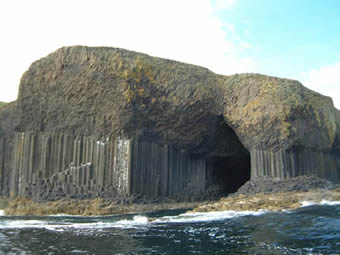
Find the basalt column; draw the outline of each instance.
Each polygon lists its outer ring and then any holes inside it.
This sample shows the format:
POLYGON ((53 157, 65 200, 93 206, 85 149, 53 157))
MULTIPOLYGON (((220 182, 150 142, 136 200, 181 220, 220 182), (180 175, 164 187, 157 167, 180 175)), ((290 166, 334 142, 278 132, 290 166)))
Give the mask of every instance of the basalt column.
POLYGON ((4 159, 5 153, 5 140, 4 138, 0 136, 0 196, 4 195, 4 191, 5 175, 4 163, 5 157, 4 159))
POLYGON ((336 155, 328 153, 302 150, 296 151, 286 151, 280 150, 275 152, 271 151, 253 150, 251 153, 251 178, 255 178, 261 176, 276 177, 282 179, 306 175, 313 175, 325 178, 339 183, 339 176, 337 170, 337 159, 336 155))
POLYGON ((25 132, 15 134, 14 143, 14 154, 12 164, 10 193, 11 197, 19 196, 27 196, 40 197, 45 195, 51 197, 70 196, 76 198, 103 196, 108 196, 128 194, 129 180, 128 168, 129 154, 129 140, 112 137, 99 140, 93 137, 81 136, 72 136, 67 134, 45 133, 25 132))
POLYGON ((24 132, 15 134, 11 179, 11 197, 26 196, 39 200, 51 200, 60 199, 64 197, 81 199, 86 198, 105 197, 110 198, 125 197, 131 194, 155 198, 164 197, 173 197, 181 200, 190 199, 197 199, 205 193, 208 176, 205 159, 201 156, 178 150, 172 145, 166 145, 135 139, 124 139, 117 137, 111 137, 100 139, 84 136, 72 136, 67 134, 24 132))
POLYGON ((138 194, 150 197, 177 197, 183 199, 191 198, 195 196, 199 197, 206 190, 206 161, 201 157, 189 154, 188 152, 178 150, 172 145, 164 145, 136 139, 134 139, 131 148, 131 194, 138 194))

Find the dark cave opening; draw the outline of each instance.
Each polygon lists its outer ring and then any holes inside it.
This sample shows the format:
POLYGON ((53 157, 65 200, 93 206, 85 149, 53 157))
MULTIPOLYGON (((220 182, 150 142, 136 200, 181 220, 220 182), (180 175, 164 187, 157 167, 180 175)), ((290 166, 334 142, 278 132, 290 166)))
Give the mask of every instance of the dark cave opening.
POLYGON ((232 127, 227 124, 223 116, 218 116, 216 119, 216 131, 210 136, 210 140, 207 144, 209 154, 206 158, 207 168, 207 178, 209 186, 212 185, 213 190, 217 190, 219 194, 224 196, 235 192, 246 182, 250 179, 251 165, 250 154, 241 141, 232 127))
POLYGON ((208 160, 208 164, 210 171, 211 184, 218 186, 219 194, 222 195, 227 195, 235 192, 246 182, 250 179, 250 156, 249 152, 244 154, 230 157, 214 157, 208 160))

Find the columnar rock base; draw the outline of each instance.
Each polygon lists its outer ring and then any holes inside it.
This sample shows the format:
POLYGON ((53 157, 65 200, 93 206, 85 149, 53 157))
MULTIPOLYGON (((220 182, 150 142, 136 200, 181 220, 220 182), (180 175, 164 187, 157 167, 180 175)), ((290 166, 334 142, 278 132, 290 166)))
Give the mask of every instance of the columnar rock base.
POLYGON ((339 180, 337 163, 339 160, 339 156, 334 153, 333 154, 329 153, 303 150, 293 151, 286 151, 280 150, 276 152, 259 150, 251 151, 251 163, 252 167, 251 174, 251 178, 262 177, 271 177, 283 179, 297 177, 297 176, 312 175, 335 181, 339 180))
POLYGON ((130 141, 112 137, 99 140, 92 137, 78 136, 73 136, 65 134, 46 133, 26 132, 21 133, 16 133, 14 139, 14 149, 13 170, 10 178, 10 197, 23 196, 31 196, 35 198, 44 197, 59 198, 67 195, 74 198, 97 197, 105 194, 118 195, 127 195, 129 192, 129 172, 128 163, 130 155, 130 141))
POLYGON ((8 189, 8 187, 6 184, 6 178, 7 180, 4 169, 5 157, 5 138, 0 136, 0 194, 2 194, 4 190, 8 189))
POLYGON ((112 137, 99 140, 92 137, 78 136, 72 136, 63 134, 47 133, 24 132, 15 134, 14 141, 14 148, 13 171, 4 182, 11 182, 9 193, 11 198, 22 196, 31 197, 37 200, 52 200, 68 198, 75 198, 80 199, 101 197, 108 198, 128 197, 130 195, 137 195, 151 198, 166 197, 189 199, 195 197, 199 199, 204 193, 209 180, 207 167, 204 159, 176 149, 170 145, 162 145, 145 141, 139 138, 130 140, 112 137))
POLYGON ((186 199, 194 198, 198 199, 203 196, 209 183, 208 171, 205 159, 198 156, 192 155, 184 151, 178 151, 173 145, 162 145, 138 139, 134 139, 132 143, 131 152, 130 174, 131 178, 130 191, 133 194, 138 194, 145 195, 152 198, 165 197, 172 197, 186 199))

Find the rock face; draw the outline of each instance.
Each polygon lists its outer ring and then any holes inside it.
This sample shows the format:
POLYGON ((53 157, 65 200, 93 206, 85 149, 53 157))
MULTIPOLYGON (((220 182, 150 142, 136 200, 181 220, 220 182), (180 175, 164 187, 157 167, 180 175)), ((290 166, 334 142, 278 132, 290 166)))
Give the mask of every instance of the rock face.
MULTIPOLYGON (((300 82, 254 74, 223 76, 215 74, 205 68, 153 57, 147 55, 114 48, 93 48, 78 46, 63 48, 33 63, 21 80, 18 101, 0 109, 0 190, 7 197, 12 189, 12 196, 20 195, 20 181, 25 180, 27 191, 32 189, 33 182, 25 172, 40 174, 42 186, 46 188, 46 181, 50 179, 50 187, 65 186, 65 182, 53 176, 70 170, 70 164, 76 168, 89 163, 93 167, 95 190, 115 189, 122 190, 119 185, 114 184, 115 158, 118 152, 111 149, 98 149, 99 161, 94 163, 93 148, 88 141, 104 143, 115 140, 129 143, 127 157, 126 184, 127 192, 157 197, 162 196, 176 196, 181 192, 201 194, 217 185, 219 190, 226 193, 233 191, 249 179, 263 176, 276 177, 283 179, 303 175, 316 175, 339 183, 340 169, 340 112, 333 107, 332 100, 302 86, 300 82), (50 166, 35 163, 42 154, 47 155, 44 159, 50 166), (67 159, 66 147, 73 155, 67 159), (70 137, 69 145, 65 144, 64 137, 70 137), (38 137, 49 137, 45 142, 38 137), (17 166, 19 157, 23 164, 17 166), (19 140, 33 136, 30 140, 19 140), (32 162, 28 170, 28 162, 32 162)), ((78 195, 88 194, 88 188, 82 188, 78 195)))

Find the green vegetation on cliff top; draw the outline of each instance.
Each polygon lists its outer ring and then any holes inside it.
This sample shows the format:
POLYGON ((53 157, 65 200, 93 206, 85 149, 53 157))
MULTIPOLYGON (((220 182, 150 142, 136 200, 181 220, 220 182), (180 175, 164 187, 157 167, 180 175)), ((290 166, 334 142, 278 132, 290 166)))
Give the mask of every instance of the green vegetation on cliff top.
POLYGON ((6 105, 8 103, 4 102, 0 102, 0 108, 6 105))

